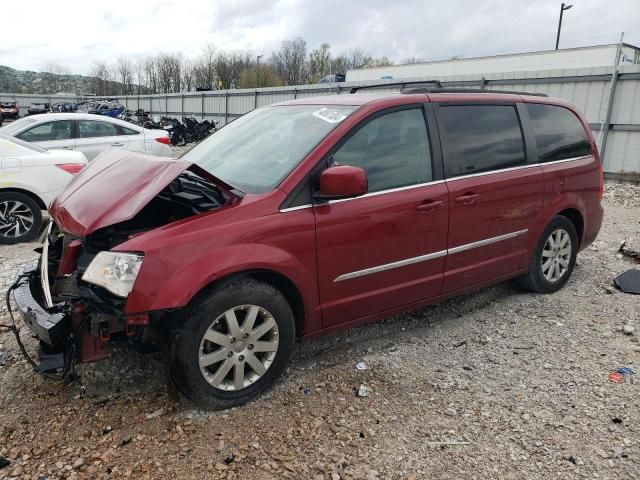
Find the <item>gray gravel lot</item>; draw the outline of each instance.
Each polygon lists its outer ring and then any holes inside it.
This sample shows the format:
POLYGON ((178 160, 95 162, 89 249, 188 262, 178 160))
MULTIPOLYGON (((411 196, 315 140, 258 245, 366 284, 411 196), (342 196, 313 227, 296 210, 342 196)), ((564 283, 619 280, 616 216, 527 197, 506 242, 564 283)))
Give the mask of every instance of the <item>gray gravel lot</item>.
MULTIPOLYGON (((604 226, 595 244, 580 254, 573 278, 563 290, 552 295, 529 295, 511 281, 414 312, 300 345, 285 376, 270 393, 244 407, 217 413, 200 412, 183 401, 175 401, 164 389, 160 354, 142 355, 120 348, 109 361, 83 366, 79 369, 88 394, 80 399, 78 386, 59 384, 36 377, 21 358, 9 332, 0 333, 0 454, 13 462, 0 471, 0 479, 13 474, 27 478, 92 478, 381 479, 640 478, 640 406, 638 382, 632 375, 622 384, 608 381, 609 372, 621 366, 639 367, 640 296, 626 295, 611 287, 614 276, 637 265, 616 253, 623 238, 640 244, 639 187, 606 185, 604 226), (353 391, 364 384, 371 393, 359 399, 353 391), (355 363, 364 361, 368 369, 356 370, 355 363)), ((0 279, 6 284, 19 264, 33 258, 32 245, 0 247, 0 279)))

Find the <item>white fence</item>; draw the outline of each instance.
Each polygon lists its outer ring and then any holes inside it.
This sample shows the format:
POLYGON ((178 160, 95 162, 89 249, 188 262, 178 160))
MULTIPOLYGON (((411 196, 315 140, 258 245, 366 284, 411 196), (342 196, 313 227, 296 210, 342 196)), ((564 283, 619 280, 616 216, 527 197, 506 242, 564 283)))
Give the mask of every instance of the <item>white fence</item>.
MULTIPOLYGON (((598 141, 603 159, 604 169, 608 177, 616 179, 640 181, 640 64, 615 68, 595 68, 516 72, 485 75, 464 75, 436 77, 447 87, 462 87, 535 92, 564 99, 576 105, 585 115, 598 141)), ((218 121, 222 125, 258 107, 292 99, 335 94, 348 94, 352 86, 386 82, 385 81, 351 83, 306 85, 302 86, 184 93, 178 94, 119 97, 120 101, 130 110, 145 109, 156 115, 176 117, 193 116, 197 118, 218 121)), ((22 115, 26 113, 29 104, 33 102, 47 102, 54 103, 63 101, 80 102, 90 98, 78 96, 41 96, 0 93, 0 101, 18 101, 22 115)), ((388 85, 375 91, 396 91, 401 87, 388 85)), ((403 82, 430 80, 434 78, 409 78, 403 82)), ((392 83, 400 80, 390 80, 385 83, 392 83)))

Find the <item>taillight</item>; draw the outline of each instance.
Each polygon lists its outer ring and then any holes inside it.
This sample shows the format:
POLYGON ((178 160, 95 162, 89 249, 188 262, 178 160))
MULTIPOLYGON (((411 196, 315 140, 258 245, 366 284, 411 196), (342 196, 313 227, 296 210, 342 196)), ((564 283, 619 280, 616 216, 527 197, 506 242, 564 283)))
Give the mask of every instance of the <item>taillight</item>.
POLYGON ((66 163, 64 164, 56 164, 56 168, 57 167, 73 175, 77 174, 78 173, 84 168, 84 164, 66 163))
POLYGON ((155 140, 160 143, 167 145, 170 145, 170 139, 167 137, 156 137, 155 140))

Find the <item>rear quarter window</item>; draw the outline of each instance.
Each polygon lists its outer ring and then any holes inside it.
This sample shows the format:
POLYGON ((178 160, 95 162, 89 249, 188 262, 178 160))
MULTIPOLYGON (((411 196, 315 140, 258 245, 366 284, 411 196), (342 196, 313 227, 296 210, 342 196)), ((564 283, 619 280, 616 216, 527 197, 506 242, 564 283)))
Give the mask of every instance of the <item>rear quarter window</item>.
POLYGON ((592 151, 589 138, 582 124, 574 113, 563 107, 545 104, 526 104, 536 142, 537 149, 540 162, 548 162, 590 155, 592 151))
POLYGON ((124 127, 119 125, 118 127, 119 135, 138 135, 141 133, 137 131, 126 127, 124 127))

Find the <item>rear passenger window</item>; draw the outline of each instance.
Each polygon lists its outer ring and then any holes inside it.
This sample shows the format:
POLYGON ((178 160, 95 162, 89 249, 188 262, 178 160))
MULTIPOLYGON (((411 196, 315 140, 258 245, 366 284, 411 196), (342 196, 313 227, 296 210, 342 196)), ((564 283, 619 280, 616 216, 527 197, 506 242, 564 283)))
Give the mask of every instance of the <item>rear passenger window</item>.
POLYGON ((334 164, 355 166, 364 169, 368 177, 369 192, 373 192, 428 182, 433 179, 430 149, 424 116, 421 108, 404 110, 385 114, 368 122, 344 143, 333 155, 334 164))
POLYGON ((589 155, 592 153, 590 141, 584 128, 574 113, 565 108, 553 105, 539 104, 526 104, 535 137, 540 162, 547 162, 589 155))
POLYGON ((440 105, 439 110, 444 127, 446 137, 445 141, 447 156, 445 163, 445 174, 447 178, 518 166, 525 164, 525 154, 523 138, 518 117, 514 106, 492 105, 478 105, 452 106, 440 105))
POLYGON ((92 138, 97 137, 118 136, 118 131, 117 126, 113 124, 105 122, 89 120, 78 120, 78 130, 79 138, 92 138))

